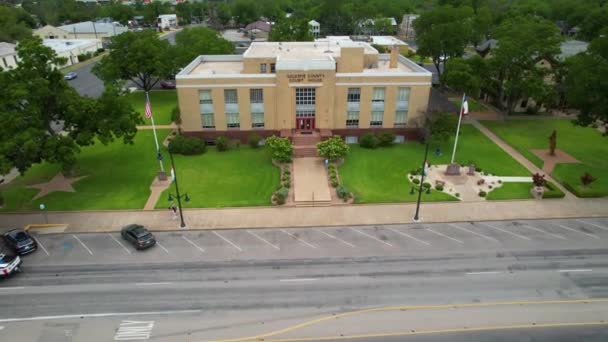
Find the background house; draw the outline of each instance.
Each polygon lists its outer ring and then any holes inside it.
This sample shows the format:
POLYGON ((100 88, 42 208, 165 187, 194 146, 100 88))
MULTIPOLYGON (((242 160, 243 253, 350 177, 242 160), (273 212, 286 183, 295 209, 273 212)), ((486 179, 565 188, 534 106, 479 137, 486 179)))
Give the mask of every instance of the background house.
POLYGON ((157 25, 159 29, 163 30, 174 29, 178 27, 178 23, 177 16, 176 14, 162 14, 164 15, 159 15, 157 19, 157 25))
POLYGON ((248 37, 262 38, 266 38, 267 39, 272 26, 270 22, 259 20, 254 22, 247 25, 244 30, 248 37))
POLYGON ((99 23, 89 21, 60 26, 59 29, 70 33, 68 39, 101 39, 102 43, 108 42, 111 37, 125 32, 129 29, 117 22, 109 23, 99 23))
POLYGON ((3 70, 10 69, 16 67, 18 60, 17 54, 15 50, 16 45, 10 43, 4 42, 0 42, 0 68, 3 70))
POLYGON ((42 39, 67 39, 74 38, 73 33, 50 25, 47 25, 43 27, 33 31, 33 35, 40 37, 42 39))
POLYGON ((413 14, 404 14, 403 17, 400 27, 399 32, 401 38, 407 40, 415 39, 415 31, 413 25, 414 21, 419 17, 419 15, 413 14))
POLYGON ((313 38, 318 38, 320 34, 320 23, 313 19, 308 22, 308 24, 310 28, 310 33, 313 38))
POLYGON ((94 54, 98 49, 102 48, 102 42, 98 39, 46 39, 42 41, 44 45, 54 50, 59 57, 63 57, 67 59, 66 63, 58 67, 65 67, 79 62, 79 55, 88 54, 94 54))

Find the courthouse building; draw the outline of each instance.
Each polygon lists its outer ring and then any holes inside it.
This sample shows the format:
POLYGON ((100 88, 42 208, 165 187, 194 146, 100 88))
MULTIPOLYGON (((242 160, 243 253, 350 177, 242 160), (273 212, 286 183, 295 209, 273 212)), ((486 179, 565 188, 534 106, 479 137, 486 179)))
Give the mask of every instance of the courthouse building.
POLYGON ((391 53, 381 55, 370 43, 352 41, 346 37, 331 37, 311 42, 254 42, 243 55, 207 55, 196 58, 175 77, 184 133, 210 140, 222 135, 245 141, 253 131, 264 137, 272 135, 292 136, 304 132, 322 136, 339 135, 354 143, 360 135, 370 131, 380 132, 387 131, 397 134, 399 138, 412 139, 417 137, 419 127, 427 108, 431 84, 431 73, 401 55, 398 50, 404 43, 392 37, 375 37, 374 44, 389 46, 391 53))

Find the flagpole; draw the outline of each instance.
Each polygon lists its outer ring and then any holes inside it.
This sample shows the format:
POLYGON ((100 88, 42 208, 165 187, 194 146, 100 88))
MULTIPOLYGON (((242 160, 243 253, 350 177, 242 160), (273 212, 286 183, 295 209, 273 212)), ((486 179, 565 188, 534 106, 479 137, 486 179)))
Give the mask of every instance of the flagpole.
POLYGON ((463 96, 459 113, 459 116, 457 128, 453 151, 450 164, 454 163, 455 154, 457 146, 459 134, 459 131, 463 114, 463 107, 465 99, 466 93, 464 93, 463 96))
MULTIPOLYGON (((154 139, 156 147, 157 156, 160 157, 160 149, 158 141, 158 139, 156 131, 154 119, 153 115, 150 115, 153 131, 154 139)), ((151 103, 150 103, 148 91, 145 92, 146 96, 146 100, 147 102, 150 106, 150 113, 151 111, 151 103)), ((161 158, 157 158, 159 159, 160 170, 164 173, 164 169, 163 165, 162 160, 161 158)))

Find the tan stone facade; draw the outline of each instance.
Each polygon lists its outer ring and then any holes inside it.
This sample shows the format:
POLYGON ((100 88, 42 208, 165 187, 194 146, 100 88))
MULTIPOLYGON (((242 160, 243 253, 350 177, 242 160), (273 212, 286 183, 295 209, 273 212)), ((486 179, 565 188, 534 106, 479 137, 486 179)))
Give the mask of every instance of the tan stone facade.
POLYGON ((427 108, 431 84, 431 73, 399 55, 396 45, 394 54, 380 54, 369 44, 344 40, 338 41, 326 41, 290 43, 253 43, 243 56, 232 55, 218 56, 200 56, 176 76, 183 131, 188 134, 211 138, 222 135, 244 138, 254 130, 265 136, 284 130, 331 130, 357 136, 369 130, 390 130, 397 133, 410 131, 418 127, 427 108))

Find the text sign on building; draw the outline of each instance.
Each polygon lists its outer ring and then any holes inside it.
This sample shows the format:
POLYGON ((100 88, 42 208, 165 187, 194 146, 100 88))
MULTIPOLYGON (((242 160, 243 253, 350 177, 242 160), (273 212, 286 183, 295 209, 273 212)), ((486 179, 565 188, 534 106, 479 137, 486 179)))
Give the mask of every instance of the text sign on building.
POLYGON ((324 78, 324 74, 320 73, 316 73, 306 74, 302 73, 300 74, 287 74, 287 77, 290 83, 316 82, 322 82, 324 78))

